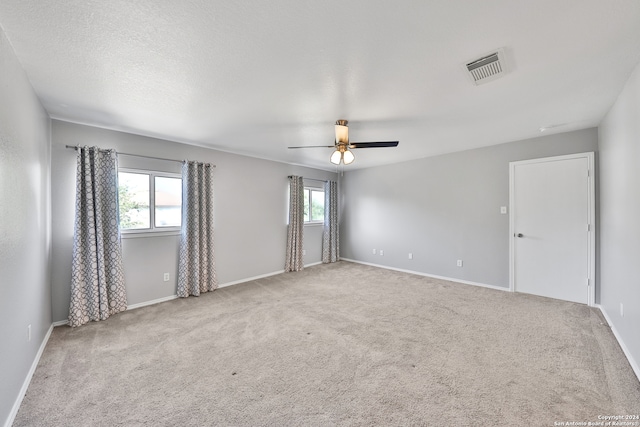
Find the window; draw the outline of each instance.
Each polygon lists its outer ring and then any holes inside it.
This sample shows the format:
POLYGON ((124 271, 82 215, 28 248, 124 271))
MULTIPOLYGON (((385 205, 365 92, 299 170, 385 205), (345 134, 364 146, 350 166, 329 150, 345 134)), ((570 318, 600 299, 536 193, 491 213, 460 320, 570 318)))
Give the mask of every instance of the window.
POLYGON ((317 189, 304 187, 304 224, 317 223, 323 223, 324 219, 324 191, 317 189))
POLYGON ((120 229, 124 232, 139 232, 172 231, 179 230, 181 225, 182 187, 182 181, 179 175, 170 173, 138 170, 120 169, 118 175, 119 205, 120 229))
POLYGON ((154 188, 155 190, 155 227, 181 227, 182 182, 181 178, 161 176, 154 176, 155 182, 154 188))

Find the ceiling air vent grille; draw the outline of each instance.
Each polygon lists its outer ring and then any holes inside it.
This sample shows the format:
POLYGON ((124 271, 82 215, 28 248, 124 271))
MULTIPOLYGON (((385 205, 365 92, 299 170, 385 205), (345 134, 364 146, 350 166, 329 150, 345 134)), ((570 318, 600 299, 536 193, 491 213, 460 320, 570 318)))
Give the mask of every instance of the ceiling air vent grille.
POLYGON ((466 68, 473 83, 479 85, 496 79, 504 75, 506 71, 506 66, 503 49, 498 49, 498 50, 466 64, 466 68))

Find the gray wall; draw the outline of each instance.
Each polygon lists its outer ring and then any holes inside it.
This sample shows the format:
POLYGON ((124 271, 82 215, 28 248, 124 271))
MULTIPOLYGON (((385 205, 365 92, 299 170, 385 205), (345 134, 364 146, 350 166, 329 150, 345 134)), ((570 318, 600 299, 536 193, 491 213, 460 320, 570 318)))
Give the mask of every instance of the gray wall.
POLYGON ((4 33, 0 30, 0 340, 0 425, 4 425, 10 417, 12 407, 17 400, 26 377, 51 324, 51 298, 49 282, 51 245, 50 198, 50 120, 39 102, 4 33), (27 340, 27 326, 31 324, 31 342, 27 340))
MULTIPOLYGON (((53 231, 52 304, 54 321, 64 321, 68 315, 75 190, 75 150, 66 149, 65 145, 95 145, 105 148, 114 148, 121 152, 175 159, 187 159, 211 162, 217 165, 214 174, 214 214, 216 265, 220 285, 280 271, 284 269, 288 199, 288 175, 294 174, 316 179, 338 179, 335 173, 227 153, 173 142, 54 120, 52 130, 52 219, 55 226, 53 231)), ((124 269, 129 304, 140 304, 175 295, 179 235, 157 237, 123 238, 124 269), (162 275, 167 271, 172 279, 164 283, 162 275)), ((305 264, 321 262, 321 227, 305 227, 305 264)), ((180 164, 176 162, 152 161, 130 156, 120 156, 119 166, 178 172, 180 164)))
POLYGON ((627 352, 633 360, 636 373, 640 378, 640 288, 638 274, 638 261, 640 257, 640 76, 640 66, 638 66, 614 105, 601 123, 599 130, 600 164, 600 272, 601 294, 600 304, 612 323, 613 328, 625 344, 627 352), (624 303, 624 317, 620 312, 620 303, 624 303))
POLYGON ((509 206, 509 162, 514 161, 583 152, 597 151, 597 129, 588 129, 526 140, 385 166, 346 172, 342 181, 341 257, 391 267, 481 284, 509 288, 509 216, 500 214, 500 206, 509 206), (373 248, 384 251, 384 256, 371 254, 373 248), (455 266, 458 259, 463 260, 463 268, 455 266), (408 259, 409 252, 413 253, 413 260, 408 259))

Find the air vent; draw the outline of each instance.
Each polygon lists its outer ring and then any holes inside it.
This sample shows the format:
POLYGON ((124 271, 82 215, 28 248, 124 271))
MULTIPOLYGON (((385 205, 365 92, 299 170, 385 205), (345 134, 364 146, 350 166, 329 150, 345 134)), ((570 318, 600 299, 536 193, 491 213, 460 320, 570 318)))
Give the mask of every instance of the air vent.
POLYGON ((473 83, 477 85, 483 84, 496 79, 504 75, 506 71, 506 64, 503 49, 499 49, 480 58, 466 64, 466 68, 473 83))

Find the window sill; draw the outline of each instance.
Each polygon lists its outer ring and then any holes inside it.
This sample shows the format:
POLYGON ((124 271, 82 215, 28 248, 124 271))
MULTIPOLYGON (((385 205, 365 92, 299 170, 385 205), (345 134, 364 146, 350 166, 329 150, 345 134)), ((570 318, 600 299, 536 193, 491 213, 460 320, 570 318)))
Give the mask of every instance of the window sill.
POLYGON ((121 232, 121 239, 139 238, 158 237, 173 236, 179 236, 182 232, 179 230, 169 230, 165 231, 156 231, 148 232, 150 231, 132 232, 121 232))
POLYGON ((305 225, 303 226, 323 226, 324 224, 324 222, 308 222, 303 224, 305 225))

